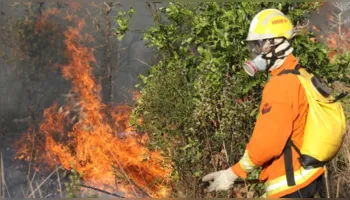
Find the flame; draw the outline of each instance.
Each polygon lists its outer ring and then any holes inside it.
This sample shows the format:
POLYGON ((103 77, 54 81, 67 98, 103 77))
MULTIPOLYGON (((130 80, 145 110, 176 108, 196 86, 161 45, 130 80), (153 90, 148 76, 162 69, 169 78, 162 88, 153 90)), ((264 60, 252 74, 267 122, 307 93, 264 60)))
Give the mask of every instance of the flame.
POLYGON ((76 11, 80 10, 81 6, 81 4, 77 2, 72 2, 74 1, 70 2, 70 7, 74 10, 72 11, 76 11))
POLYGON ((314 25, 313 24, 312 29, 317 32, 321 32, 321 30, 317 27, 314 25))
MULTIPOLYGON (((318 36, 327 46, 330 50, 328 56, 331 61, 333 61, 334 56, 337 54, 343 54, 350 50, 350 44, 347 40, 350 36, 350 29, 344 25, 339 27, 339 26, 334 30, 326 34, 322 33, 322 32, 319 28, 314 25, 311 26, 312 30, 316 32, 318 36)), ((309 39, 313 42, 319 41, 316 38, 312 37, 309 39)), ((327 20, 332 20, 334 16, 328 15, 327 16, 327 20)))
MULTIPOLYGON (((111 108, 100 100, 101 85, 97 84, 92 72, 91 64, 96 62, 92 49, 81 44, 93 41, 93 37, 88 34, 82 35, 81 31, 85 25, 85 20, 79 20, 76 27, 69 27, 65 33, 65 55, 69 61, 62 69, 63 77, 72 83, 71 93, 68 97, 66 104, 60 107, 58 103, 55 103, 44 111, 44 119, 37 131, 29 130, 15 146, 17 150, 16 159, 33 160, 37 165, 37 170, 44 170, 43 165, 48 169, 53 169, 59 164, 67 170, 72 169, 72 163, 76 164, 74 169, 81 174, 84 181, 92 185, 102 187, 108 187, 110 192, 118 190, 126 193, 126 197, 138 197, 144 191, 152 197, 168 197, 170 190, 168 186, 172 169, 169 163, 159 151, 151 151, 146 147, 148 138, 146 134, 136 133, 128 124, 132 107, 125 105, 121 105, 111 108)), ((141 94, 135 91, 135 98, 141 94)), ((69 20, 77 19, 69 16, 69 20)), ((54 14, 57 12, 48 12, 54 14)))
POLYGON ((48 20, 47 20, 50 16, 59 14, 59 10, 56 8, 51 8, 47 10, 40 16, 40 17, 35 25, 35 30, 36 32, 34 33, 38 34, 38 32, 44 30, 44 29, 48 29, 48 26, 52 24, 48 23, 48 20))
POLYGON ((138 91, 133 91, 132 94, 132 98, 134 101, 141 97, 141 93, 138 91))
POLYGON ((71 21, 73 20, 73 15, 69 14, 71 13, 66 12, 66 16, 65 16, 62 18, 70 22, 71 21))
POLYGON ((327 13, 328 20, 331 20, 329 21, 334 20, 334 17, 332 15, 328 14, 327 13))
POLYGON ((340 54, 346 53, 349 49, 350 51, 350 43, 346 41, 347 40, 345 39, 350 37, 350 30, 347 28, 346 28, 341 29, 343 30, 342 35, 341 35, 338 33, 333 32, 329 34, 328 35, 326 39, 326 43, 328 47, 332 49, 332 50, 329 55, 329 58, 332 60, 335 54, 339 53, 340 54))

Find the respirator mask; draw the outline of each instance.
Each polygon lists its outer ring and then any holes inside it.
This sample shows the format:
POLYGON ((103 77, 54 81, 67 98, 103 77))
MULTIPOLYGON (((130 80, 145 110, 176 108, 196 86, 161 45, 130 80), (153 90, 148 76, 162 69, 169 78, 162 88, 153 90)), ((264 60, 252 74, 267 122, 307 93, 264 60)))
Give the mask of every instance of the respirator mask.
POLYGON ((247 74, 251 76, 253 76, 259 71, 266 71, 267 69, 267 60, 263 58, 265 53, 268 49, 267 48, 266 41, 258 40, 256 41, 248 41, 248 50, 250 54, 250 59, 243 64, 243 67, 247 74))
POLYGON ((259 71, 265 71, 277 68, 282 65, 284 61, 286 56, 292 53, 293 49, 290 44, 286 39, 280 38, 273 39, 261 40, 252 41, 248 41, 248 50, 250 54, 250 59, 243 64, 244 69, 248 75, 253 76, 259 71))

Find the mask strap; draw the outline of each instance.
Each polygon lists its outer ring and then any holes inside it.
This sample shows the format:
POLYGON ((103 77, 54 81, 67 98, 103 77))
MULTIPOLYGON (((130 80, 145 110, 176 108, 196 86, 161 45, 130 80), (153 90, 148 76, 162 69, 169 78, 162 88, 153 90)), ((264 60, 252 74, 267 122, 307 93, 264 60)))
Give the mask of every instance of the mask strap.
MULTIPOLYGON (((266 63, 268 59, 269 61, 270 59, 270 64, 267 63, 267 65, 266 71, 269 71, 270 69, 275 63, 277 59, 276 53, 275 51, 276 47, 274 44, 275 40, 274 42, 274 39, 270 39, 270 43, 272 48, 271 50, 272 56, 269 58, 266 57, 267 54, 265 54, 264 53, 263 58, 266 59, 266 63)), ((277 47, 281 44, 281 43, 277 45, 277 47)))
POLYGON ((276 45, 274 45, 274 39, 271 39, 270 42, 272 46, 272 52, 271 50, 272 56, 268 58, 267 59, 266 54, 262 55, 262 58, 266 60, 271 60, 270 64, 267 65, 267 69, 265 70, 269 71, 269 70, 275 63, 278 59, 285 58, 286 56, 279 57, 279 56, 284 54, 291 46, 291 44, 290 44, 284 49, 277 53, 276 52, 276 48, 282 44, 286 41, 286 38, 282 38, 284 39, 279 43, 276 45))
MULTIPOLYGON (((291 42, 289 42, 288 46, 282 50, 277 53, 274 54, 277 56, 277 57, 285 54, 285 52, 289 50, 291 46, 291 42)), ((276 48, 284 43, 287 39, 283 37, 282 43, 281 41, 279 44, 274 48, 276 48)), ((282 56, 284 57, 280 57, 283 58, 287 56, 282 56)))

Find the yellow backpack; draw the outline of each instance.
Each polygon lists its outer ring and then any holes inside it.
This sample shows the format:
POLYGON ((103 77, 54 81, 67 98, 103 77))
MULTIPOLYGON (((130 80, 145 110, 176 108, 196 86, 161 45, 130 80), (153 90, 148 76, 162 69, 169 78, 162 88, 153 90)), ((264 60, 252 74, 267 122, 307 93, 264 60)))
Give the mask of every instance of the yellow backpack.
POLYGON ((285 161, 287 176, 287 181, 290 186, 295 185, 293 174, 293 170, 291 158, 291 147, 294 147, 299 154, 300 155, 299 160, 301 164, 304 168, 309 167, 320 167, 325 165, 325 164, 336 156, 342 145, 346 130, 346 122, 343 108, 339 100, 346 96, 348 93, 342 93, 336 97, 333 97, 329 88, 324 85, 317 76, 309 73, 298 65, 294 70, 284 70, 279 75, 291 73, 296 75, 303 86, 309 103, 309 110, 305 126, 304 135, 304 140, 300 151, 289 138, 288 142, 284 151, 285 155, 285 161))

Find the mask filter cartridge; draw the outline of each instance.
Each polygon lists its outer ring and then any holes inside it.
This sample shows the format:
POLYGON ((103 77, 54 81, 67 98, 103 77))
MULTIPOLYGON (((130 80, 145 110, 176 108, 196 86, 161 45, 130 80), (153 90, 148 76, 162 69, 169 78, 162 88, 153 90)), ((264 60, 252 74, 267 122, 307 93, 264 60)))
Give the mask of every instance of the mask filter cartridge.
POLYGON ((262 55, 257 55, 253 60, 249 60, 243 64, 243 67, 247 74, 251 76, 253 76, 255 75, 257 71, 265 71, 267 67, 267 65, 266 60, 262 58, 262 55))

